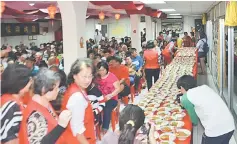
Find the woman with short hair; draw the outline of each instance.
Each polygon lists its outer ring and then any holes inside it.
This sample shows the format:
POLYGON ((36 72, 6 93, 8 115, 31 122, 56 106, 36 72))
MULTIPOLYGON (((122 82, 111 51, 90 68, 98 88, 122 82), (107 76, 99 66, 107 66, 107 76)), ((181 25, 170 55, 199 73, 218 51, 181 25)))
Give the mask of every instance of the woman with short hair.
POLYGON ((117 106, 118 102, 118 95, 120 91, 120 84, 118 79, 113 73, 109 72, 109 67, 107 63, 105 62, 99 62, 97 66, 97 71, 99 75, 99 76, 97 79, 98 87, 104 96, 106 101, 105 106, 103 112, 103 123, 102 127, 105 134, 109 128, 109 126, 111 118, 111 113, 113 109, 117 106))
POLYGON ((32 99, 24 110, 20 133, 22 134, 21 143, 28 144, 34 143, 49 144, 55 143, 58 144, 62 144, 77 143, 76 137, 73 137, 71 130, 66 128, 71 118, 71 112, 67 110, 63 111, 62 112, 58 118, 58 116, 53 108, 49 102, 57 98, 59 89, 60 80, 60 76, 56 73, 46 68, 42 68, 39 73, 35 76, 34 81, 33 89, 34 91, 34 95, 32 99))
POLYGON ((29 91, 33 81, 31 79, 31 71, 25 65, 13 64, 9 64, 3 72, 1 76, 1 98, 0 96, 1 102, 1 130, 0 143, 7 144, 18 144, 19 142, 19 132, 22 119, 22 112, 24 108, 21 98, 29 91))

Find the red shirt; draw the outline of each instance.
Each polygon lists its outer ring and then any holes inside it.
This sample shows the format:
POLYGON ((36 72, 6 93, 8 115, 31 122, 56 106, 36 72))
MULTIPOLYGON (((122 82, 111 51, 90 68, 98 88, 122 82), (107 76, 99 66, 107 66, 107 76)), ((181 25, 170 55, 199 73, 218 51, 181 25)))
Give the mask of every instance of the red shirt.
MULTIPOLYGON (((109 72, 107 77, 103 79, 101 79, 101 78, 97 80, 99 90, 101 91, 104 96, 105 96, 112 93, 115 89, 114 85, 113 85, 117 80, 118 82, 118 79, 113 73, 109 72)), ((118 96, 117 95, 112 98, 113 99, 118 100, 118 96)))
POLYGON ((129 70, 125 65, 121 65, 118 67, 109 67, 109 71, 112 73, 120 80, 124 78, 127 85, 130 86, 129 74, 129 70))

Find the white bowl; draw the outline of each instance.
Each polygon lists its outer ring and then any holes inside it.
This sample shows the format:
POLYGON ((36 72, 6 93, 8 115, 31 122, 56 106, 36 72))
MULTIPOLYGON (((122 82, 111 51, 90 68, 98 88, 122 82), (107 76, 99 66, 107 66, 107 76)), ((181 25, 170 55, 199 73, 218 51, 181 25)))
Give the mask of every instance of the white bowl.
POLYGON ((176 139, 176 135, 172 133, 162 133, 159 137, 159 138, 162 142, 162 140, 174 141, 176 139))
POLYGON ((182 121, 172 121, 168 124, 171 126, 173 126, 179 128, 183 127, 185 123, 182 121))
POLYGON ((157 130, 161 130, 161 127, 166 126, 170 125, 169 124, 168 121, 158 120, 156 121, 155 122, 155 129, 157 130))
POLYGON ((160 141, 160 143, 158 144, 177 144, 175 142, 171 141, 160 141))
POLYGON ((170 111, 170 108, 166 107, 161 107, 157 109, 158 112, 163 111, 168 111, 166 112, 170 111))
POLYGON ((158 114, 157 115, 161 117, 162 118, 167 117, 165 116, 170 116, 171 115, 170 112, 166 111, 160 111, 156 113, 158 114))
POLYGON ((163 133, 170 133, 174 131, 174 127, 172 126, 161 126, 160 129, 163 133))
POLYGON ((191 134, 191 132, 189 130, 185 129, 177 129, 176 132, 176 136, 179 140, 183 141, 187 139, 191 134), (185 136, 177 134, 180 132, 185 134, 185 136))
POLYGON ((184 113, 173 113, 172 116, 172 118, 178 121, 180 121, 184 119, 182 118, 186 116, 186 114, 184 113))
POLYGON ((182 113, 183 111, 181 107, 177 106, 175 107, 173 107, 171 108, 171 112, 174 113, 174 112, 177 113, 182 113))

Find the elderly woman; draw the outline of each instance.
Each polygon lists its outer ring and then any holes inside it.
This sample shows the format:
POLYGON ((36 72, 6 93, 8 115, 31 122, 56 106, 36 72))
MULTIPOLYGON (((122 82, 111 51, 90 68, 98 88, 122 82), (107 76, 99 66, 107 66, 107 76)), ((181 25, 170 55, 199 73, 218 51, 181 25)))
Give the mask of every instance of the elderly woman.
POLYGON ((77 60, 72 64, 70 72, 68 76, 68 82, 69 86, 67 90, 64 95, 64 97, 62 103, 62 109, 68 109, 72 111, 72 119, 70 125, 73 132, 73 135, 76 137, 80 144, 96 144, 96 139, 94 127, 94 118, 93 109, 90 103, 90 101, 86 92, 86 90, 91 83, 94 76, 93 75, 93 65, 91 60, 87 58, 88 59, 79 59, 77 60))
POLYGON ((33 143, 50 144, 54 143, 59 144, 63 143, 66 144, 73 143, 77 143, 76 137, 73 137, 71 130, 66 128, 71 118, 71 112, 67 110, 63 111, 59 117, 58 117, 50 103, 50 101, 55 100, 57 97, 59 89, 60 76, 54 72, 46 68, 42 68, 36 76, 34 80, 34 95, 24 111, 23 116, 21 131, 20 131, 22 135, 21 139, 21 143, 28 144, 33 143))

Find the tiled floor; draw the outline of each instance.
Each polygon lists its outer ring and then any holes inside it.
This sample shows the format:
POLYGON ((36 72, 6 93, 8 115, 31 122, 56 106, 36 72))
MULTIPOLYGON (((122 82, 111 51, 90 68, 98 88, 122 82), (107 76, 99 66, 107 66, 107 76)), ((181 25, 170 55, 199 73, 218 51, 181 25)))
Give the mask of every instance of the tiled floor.
MULTIPOLYGON (((198 85, 206 84, 209 85, 209 86, 217 91, 216 87, 214 83, 211 75, 209 71, 207 75, 198 75, 198 85)), ((204 130, 203 127, 200 122, 199 122, 198 126, 195 126, 193 132, 194 137, 193 138, 193 144, 201 144, 201 140, 202 136, 204 130)), ((134 104, 137 104, 144 95, 145 94, 147 93, 147 89, 146 89, 142 91, 140 95, 135 97, 134 104)), ((230 144, 236 144, 234 137, 233 136, 230 142, 230 144)), ((121 112, 125 106, 122 104, 121 103, 120 110, 121 112)), ((100 140, 99 142, 98 140, 97 144, 101 144, 100 140)), ((117 127, 118 129, 118 124, 117 127)))

